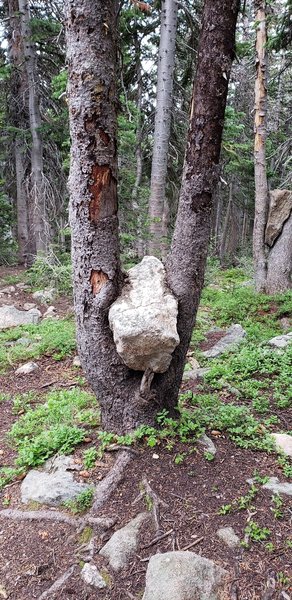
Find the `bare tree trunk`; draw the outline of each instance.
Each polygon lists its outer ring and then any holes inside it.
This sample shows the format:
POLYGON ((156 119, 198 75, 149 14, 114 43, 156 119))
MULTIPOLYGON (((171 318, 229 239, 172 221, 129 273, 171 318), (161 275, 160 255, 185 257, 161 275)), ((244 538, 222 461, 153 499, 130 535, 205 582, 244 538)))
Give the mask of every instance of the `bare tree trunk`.
POLYGON ((28 0, 19 0, 19 9, 21 16, 22 35, 29 93, 29 113, 30 129, 32 138, 31 155, 31 171, 30 192, 33 203, 33 222, 36 250, 37 253, 46 253, 48 248, 49 228, 46 215, 45 198, 45 186, 43 168, 43 148, 41 132, 42 123, 39 106, 39 98, 36 77, 36 58, 32 38, 28 0))
POLYGON ((167 263, 168 283, 179 301, 178 331, 181 341, 174 353, 171 365, 166 373, 154 375, 152 388, 143 395, 140 390, 143 372, 129 370, 118 356, 108 322, 108 309, 118 295, 123 283, 119 261, 116 181, 117 171, 116 142, 116 24, 117 0, 67 0, 67 34, 69 81, 69 108, 72 145, 70 177, 70 214, 73 238, 74 289, 79 353, 88 378, 100 402, 103 427, 113 431, 127 431, 142 423, 154 423, 156 414, 164 407, 171 412, 176 404, 186 356, 202 288, 209 239, 213 189, 216 184, 228 83, 234 50, 235 32, 238 4, 232 0, 206 0, 198 56, 197 78, 193 93, 190 124, 178 213, 171 251, 167 263))
POLYGON ((265 291, 266 278, 267 272, 267 264, 265 242, 265 229, 267 220, 269 204, 268 187, 266 165, 265 142, 266 138, 267 102, 266 80, 267 76, 266 51, 267 32, 266 31, 266 4, 265 0, 255 0, 255 9, 256 13, 255 18, 257 25, 256 52, 256 70, 255 93, 255 117, 254 126, 255 130, 254 153, 255 185, 255 213, 253 237, 253 250, 256 287, 257 291, 265 291))
POLYGON ((138 258, 143 258, 145 251, 145 244, 143 239, 142 228, 141 206, 139 206, 139 189, 141 185, 143 169, 142 142, 142 90, 143 92, 142 83, 142 78, 140 54, 141 52, 141 46, 137 36, 135 42, 136 65, 137 87, 137 110, 138 114, 137 118, 136 141, 136 176, 132 192, 132 206, 137 225, 136 234, 136 249, 138 258))
POLYGON ((233 183, 234 182, 230 181, 228 203, 225 216, 222 233, 221 235, 220 248, 220 264, 223 265, 226 252, 227 243, 228 231, 230 220, 232 206, 233 194, 233 183))
POLYGON ((151 174, 151 180, 149 206, 150 237, 148 247, 148 253, 157 256, 161 256, 162 244, 166 244, 165 235, 165 218, 168 213, 165 207, 165 193, 167 170, 168 148, 170 134, 172 102, 173 79, 175 60, 175 51, 177 20, 178 4, 177 0, 162 0, 160 38, 158 61, 156 105, 154 139, 151 174))

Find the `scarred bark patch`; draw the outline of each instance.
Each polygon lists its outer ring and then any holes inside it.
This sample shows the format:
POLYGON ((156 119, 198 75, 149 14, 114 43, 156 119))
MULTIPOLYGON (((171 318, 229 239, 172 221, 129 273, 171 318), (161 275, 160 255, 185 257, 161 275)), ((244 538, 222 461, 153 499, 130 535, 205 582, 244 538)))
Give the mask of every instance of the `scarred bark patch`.
POLYGON ((112 174, 110 167, 107 165, 100 166, 95 164, 92 169, 91 180, 94 182, 89 185, 89 191, 92 197, 89 206, 89 217, 92 222, 96 224, 98 223, 99 219, 114 215, 117 209, 116 186, 116 181, 112 174))
POLYGON ((92 287, 92 292, 94 296, 98 294, 106 283, 110 280, 109 279, 108 275, 101 270, 98 271, 92 270, 90 278, 90 282, 92 287))

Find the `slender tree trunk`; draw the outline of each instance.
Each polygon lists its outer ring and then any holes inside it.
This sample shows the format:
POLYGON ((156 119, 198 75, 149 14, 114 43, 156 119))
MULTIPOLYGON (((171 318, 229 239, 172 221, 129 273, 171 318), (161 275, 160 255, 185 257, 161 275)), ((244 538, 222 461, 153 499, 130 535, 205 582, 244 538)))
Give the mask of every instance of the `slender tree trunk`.
POLYGON ((176 403, 187 351, 194 323, 202 287, 209 240, 213 190, 218 178, 218 167, 229 76, 234 52, 235 31, 238 3, 233 0, 206 0, 198 56, 197 78, 193 93, 190 123, 178 213, 171 251, 167 263, 167 274, 169 285, 179 302, 178 329, 181 341, 174 353, 171 365, 166 373, 154 375, 151 389, 144 394, 140 390, 143 373, 129 370, 118 356, 108 322, 108 309, 118 295, 123 283, 119 259, 116 180, 117 172, 116 141, 116 25, 117 1, 111 0, 67 0, 67 34, 69 81, 69 108, 72 145, 70 177, 70 213, 73 242, 74 289, 79 353, 88 378, 100 402, 103 427, 118 432, 130 430, 141 423, 154 423, 156 414, 164 407, 172 412, 176 403))
POLYGON ((134 213, 137 226, 136 229, 136 240, 135 244, 138 258, 143 258, 145 251, 145 245, 142 233, 142 226, 141 206, 139 206, 139 190, 141 185, 143 169, 142 140, 143 139, 142 132, 142 94, 143 90, 142 83, 141 60, 140 61, 141 45, 138 40, 138 36, 136 36, 135 43, 136 65, 137 89, 137 111, 138 113, 137 118, 136 141, 136 176, 132 192, 132 208, 134 213))
POLYGON ((39 98, 36 77, 36 58, 32 38, 28 0, 19 0, 19 9, 21 16, 22 35, 29 93, 29 113, 30 129, 32 138, 31 153, 31 171, 30 192, 33 204, 33 222, 36 250, 37 253, 46 253, 48 248, 49 228, 46 215, 45 198, 45 188, 43 168, 43 148, 41 130, 42 123, 39 106, 39 98))
POLYGON ((220 245, 220 264, 223 265, 225 257, 227 245, 227 240, 229 231, 229 227, 231 214, 233 197, 233 183, 231 179, 229 187, 229 191, 228 202, 222 231, 220 245))
POLYGON ((151 179, 149 209, 150 235, 148 247, 148 253, 157 256, 161 256, 162 245, 165 244, 165 220, 168 208, 164 206, 166 201, 165 194, 167 170, 168 149, 171 123, 173 80, 175 60, 175 50, 177 23, 178 0, 163 0, 161 11, 160 43, 159 47, 156 104, 154 139, 151 174, 151 179))
POLYGON ((253 249, 256 287, 257 291, 265 291, 266 278, 267 272, 267 261, 265 243, 265 229, 268 215, 269 201, 265 149, 267 118, 267 91, 266 86, 267 72, 266 49, 267 36, 266 25, 266 4, 265 0, 255 0, 255 18, 257 25, 256 52, 256 70, 255 93, 255 114, 254 127, 255 131, 254 152, 255 188, 255 213, 253 237, 253 249))

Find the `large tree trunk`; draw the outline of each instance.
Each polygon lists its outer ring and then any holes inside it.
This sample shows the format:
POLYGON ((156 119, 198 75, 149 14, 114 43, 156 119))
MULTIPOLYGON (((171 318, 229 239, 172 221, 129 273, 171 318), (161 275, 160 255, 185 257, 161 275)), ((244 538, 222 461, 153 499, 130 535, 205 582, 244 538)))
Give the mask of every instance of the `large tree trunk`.
POLYGON ((168 149, 171 123, 172 98, 175 55, 178 4, 177 0, 163 0, 161 11, 161 21, 157 81, 156 106, 154 140, 152 160, 149 208, 150 237, 148 247, 148 253, 157 256, 161 256, 163 245, 165 246, 165 234, 168 230, 164 220, 168 214, 168 207, 165 207, 166 199, 165 194, 167 170, 168 149))
POLYGON ((265 144, 266 136, 267 96, 266 81, 267 75, 266 52, 267 33, 266 28, 266 4, 265 0, 255 0, 255 18, 257 25, 256 50, 256 70, 255 93, 255 114, 254 127, 255 131, 254 152, 255 188, 255 213, 253 237, 253 249, 255 276, 256 287, 257 291, 265 291, 266 278, 267 272, 267 263, 265 241, 265 229, 268 215, 269 201, 266 162, 265 144))
POLYGON ((213 190, 218 178, 218 166, 228 84, 233 55, 238 2, 233 0, 206 0, 198 56, 197 78, 193 93, 190 123, 178 213, 171 252, 167 262, 167 274, 169 285, 179 302, 178 327, 181 342, 174 353, 170 367, 165 374, 155 375, 151 389, 145 393, 139 391, 143 373, 132 371, 125 366, 117 354, 108 322, 108 309, 119 293, 123 282, 119 259, 116 180, 117 176, 116 131, 116 28, 117 4, 116 0, 67 0, 67 43, 68 47, 70 128, 72 141, 70 179, 71 206, 70 211, 72 229, 75 301, 79 353, 88 378, 100 402, 103 427, 120 432, 130 430, 141 423, 154 423, 157 412, 164 408, 172 410, 176 404, 186 356, 201 292, 208 247, 213 190))

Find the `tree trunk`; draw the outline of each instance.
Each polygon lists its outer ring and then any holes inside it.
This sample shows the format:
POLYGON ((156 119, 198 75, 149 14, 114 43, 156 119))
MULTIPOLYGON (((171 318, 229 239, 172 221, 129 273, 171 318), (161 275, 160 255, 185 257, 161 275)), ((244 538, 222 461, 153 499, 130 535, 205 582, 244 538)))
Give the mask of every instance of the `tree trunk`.
POLYGON ((173 80, 175 60, 175 51, 177 20, 178 4, 177 0, 162 0, 160 38, 158 62, 156 105, 154 140, 152 162, 149 207, 150 237, 148 247, 148 253, 160 257, 162 250, 162 246, 166 244, 165 235, 165 216, 168 211, 165 205, 165 193, 167 170, 168 149, 171 123, 173 80))
POLYGON ((143 139, 142 132, 142 94, 143 90, 142 83, 141 60, 140 61, 141 45, 136 34, 135 41, 136 72, 137 82, 137 118, 136 141, 136 176, 132 192, 132 207, 136 222, 136 238, 135 245, 138 258, 142 259, 145 253, 145 243, 143 237, 143 220, 141 214, 141 206, 139 206, 139 189, 141 185, 143 170, 142 139, 143 139))
POLYGON ((116 106, 116 25, 117 4, 116 0, 67 0, 67 34, 69 81, 69 108, 72 145, 70 177, 70 216, 72 229, 75 302, 79 354, 89 381, 100 401, 103 428, 119 432, 130 430, 142 423, 154 423, 156 414, 163 408, 173 411, 176 404, 186 356, 202 288, 208 245, 213 190, 218 178, 218 166, 228 84, 234 50, 235 30, 238 6, 234 0, 206 0, 198 56, 197 78, 193 93, 190 123, 178 213, 171 252, 167 262, 167 274, 169 285, 179 302, 178 327, 181 342, 174 353, 172 363, 166 373, 155 375, 151 389, 143 394, 140 389, 143 372, 136 372, 127 368, 118 356, 108 322, 108 309, 120 292, 123 281, 119 259, 117 205, 116 106))
POLYGON ((255 93, 255 114, 254 127, 255 131, 254 152, 255 188, 255 213, 253 237, 253 250, 256 288, 258 292, 265 291, 266 278, 267 272, 267 263, 265 243, 265 229, 267 220, 269 204, 265 146, 266 136, 267 95, 266 82, 267 75, 266 52, 267 33, 266 30, 266 4, 265 0, 255 0, 255 18, 257 25, 256 52, 256 70, 255 93))
POLYGON ((39 98, 36 77, 36 58, 32 38, 28 0, 19 0, 19 9, 21 17, 22 36, 27 77, 29 94, 29 113, 30 129, 32 138, 31 153, 31 170, 30 193, 33 204, 33 223, 36 251, 38 253, 46 253, 48 248, 49 228, 46 215, 45 198, 45 186, 43 168, 43 148, 41 132, 42 123, 39 106, 39 98))

